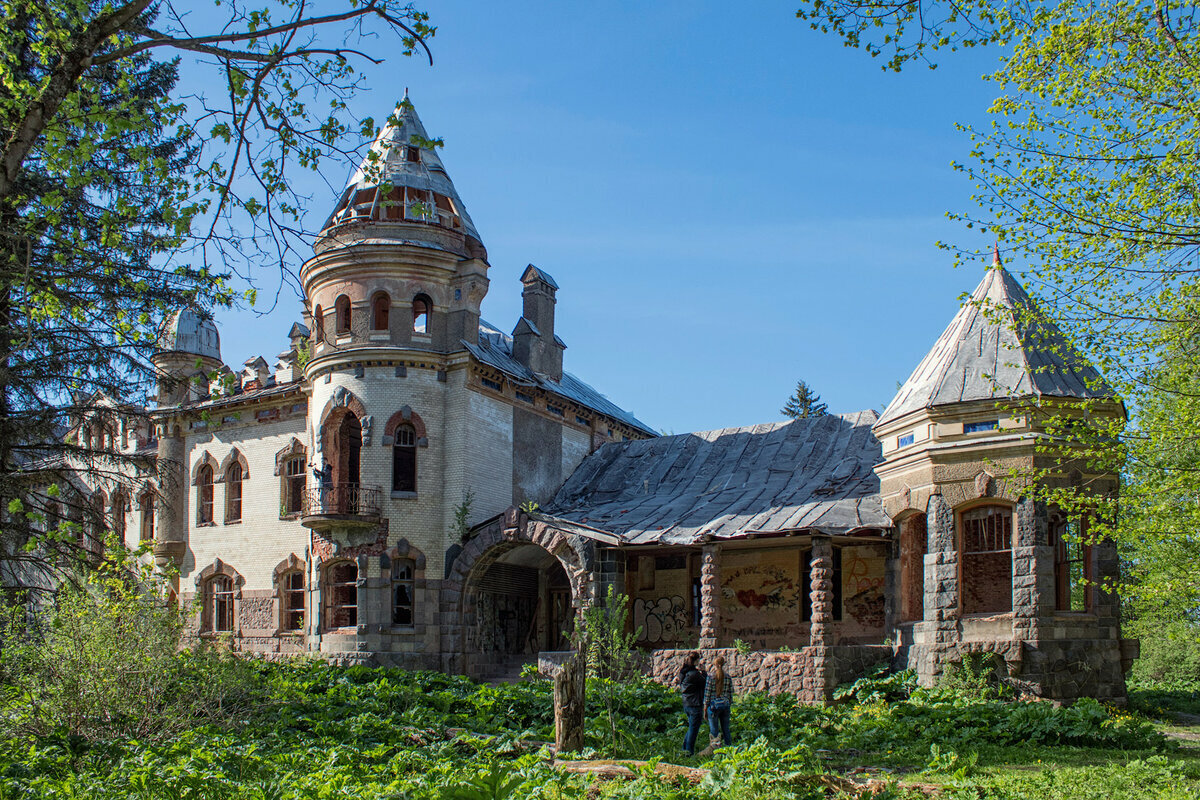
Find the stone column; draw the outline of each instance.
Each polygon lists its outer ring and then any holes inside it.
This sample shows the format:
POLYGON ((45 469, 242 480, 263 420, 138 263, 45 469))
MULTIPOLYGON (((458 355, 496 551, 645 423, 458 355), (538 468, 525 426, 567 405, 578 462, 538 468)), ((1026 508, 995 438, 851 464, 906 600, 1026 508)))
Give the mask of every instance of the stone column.
POLYGON ((955 517, 953 510, 940 494, 934 494, 930 498, 927 508, 927 531, 929 550, 925 556, 923 619, 917 626, 916 642, 918 652, 915 665, 922 685, 932 685, 940 671, 940 656, 958 641, 957 623, 959 599, 958 559, 955 517))
MULTIPOLYGON (((186 456, 184 442, 180 428, 169 420, 158 421, 159 433, 156 469, 158 492, 155 502, 155 526, 153 551, 156 565, 160 571, 179 570, 186 552, 188 528, 187 515, 188 500, 190 487, 187 479, 186 456)), ((171 579, 171 592, 178 598, 179 580, 177 575, 171 579)))
POLYGON ((1012 585, 1013 639, 1034 640, 1039 639, 1039 617, 1053 615, 1055 609, 1054 552, 1049 543, 1049 515, 1046 505, 1026 498, 1019 503, 1014 514, 1012 585))
POLYGON ((833 588, 832 584, 833 570, 832 543, 828 537, 813 537, 812 542, 812 556, 810 570, 810 589, 811 611, 810 645, 816 647, 825 647, 833 644, 832 613, 833 588))
POLYGON ((701 626, 699 644, 700 648, 714 648, 718 646, 720 622, 720 591, 721 587, 720 566, 720 547, 715 544, 707 544, 702 549, 701 584, 701 626))

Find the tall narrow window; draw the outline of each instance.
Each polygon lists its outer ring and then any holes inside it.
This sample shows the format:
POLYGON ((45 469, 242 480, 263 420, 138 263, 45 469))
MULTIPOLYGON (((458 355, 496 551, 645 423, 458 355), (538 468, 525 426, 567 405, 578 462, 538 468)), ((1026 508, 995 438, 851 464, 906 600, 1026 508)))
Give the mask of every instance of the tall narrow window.
POLYGON ((242 517, 243 477, 243 470, 241 464, 235 462, 228 468, 225 479, 226 487, 226 522, 240 521, 242 517))
POLYGON ((413 315, 413 327, 412 329, 414 333, 424 334, 428 333, 429 315, 431 311, 432 304, 427 296, 423 295, 418 295, 413 301, 412 307, 413 315))
POLYGON ((927 547, 927 522, 925 516, 918 513, 908 517, 901 522, 899 547, 900 551, 901 615, 902 621, 917 621, 923 619, 924 581, 924 558, 927 547))
POLYGON ((129 505, 125 494, 122 490, 115 493, 112 500, 112 506, 111 510, 113 531, 118 542, 124 544, 125 540, 127 513, 129 505))
POLYGON ((214 520, 214 499, 213 470, 211 465, 206 464, 200 468, 197 479, 197 520, 199 524, 211 524, 214 520))
POLYGON ((392 624, 396 626, 412 626, 414 622, 414 562, 408 559, 397 559, 392 566, 392 624))
POLYGON ((420 151, 419 147, 410 145, 405 148, 406 161, 410 163, 421 163, 420 151))
POLYGON ((326 569, 326 607, 328 626, 332 628, 357 626, 357 565, 352 562, 340 562, 326 569))
POLYGON ((404 492, 416 492, 417 467, 416 458, 416 435, 415 430, 411 425, 403 424, 396 428, 393 449, 393 491, 404 492))
POLYGON ((386 293, 380 292, 375 295, 372 301, 372 329, 376 331, 387 331, 389 326, 390 298, 386 293))
POLYGON ((320 345, 324 340, 324 324, 323 311, 321 306, 317 304, 313 316, 315 343, 320 345))
POLYGON ((299 514, 303 509, 303 497, 306 484, 305 457, 301 455, 288 458, 284 465, 282 493, 282 515, 299 514))
POLYGON ((1012 513, 1007 507, 991 505, 965 511, 960 516, 960 571, 961 575, 960 586, 962 609, 965 614, 1008 612, 1012 607, 1012 513))
POLYGON ((154 536, 155 520, 155 495, 153 491, 148 490, 141 495, 139 499, 141 512, 140 540, 144 542, 153 540, 154 536))
POLYGON ((281 584, 282 588, 283 630, 288 631, 299 631, 303 629, 305 616, 305 596, 304 573, 298 570, 284 574, 281 584))
POLYGON ((1087 540, 1086 520, 1059 518, 1052 520, 1050 531, 1051 543, 1055 550, 1055 573, 1056 609, 1060 611, 1091 611, 1093 570, 1092 565, 1092 546, 1087 540))
POLYGON ((233 632, 234 608, 233 579, 226 575, 217 575, 209 580, 206 594, 204 629, 216 633, 233 632))
POLYGON ((340 295, 335 302, 336 332, 338 335, 349 334, 351 331, 351 302, 347 295, 340 295))

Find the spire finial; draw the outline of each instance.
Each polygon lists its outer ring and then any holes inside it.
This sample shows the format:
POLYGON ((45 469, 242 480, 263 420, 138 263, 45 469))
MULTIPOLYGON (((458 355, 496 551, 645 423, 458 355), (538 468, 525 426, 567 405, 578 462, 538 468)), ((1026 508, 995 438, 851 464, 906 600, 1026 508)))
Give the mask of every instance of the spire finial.
POLYGON ((993 255, 992 268, 1000 268, 1002 264, 1000 257, 998 246, 998 242, 995 242, 993 248, 993 255))
POLYGON ((408 87, 405 87, 403 100, 408 100, 409 96, 409 91, 408 87))

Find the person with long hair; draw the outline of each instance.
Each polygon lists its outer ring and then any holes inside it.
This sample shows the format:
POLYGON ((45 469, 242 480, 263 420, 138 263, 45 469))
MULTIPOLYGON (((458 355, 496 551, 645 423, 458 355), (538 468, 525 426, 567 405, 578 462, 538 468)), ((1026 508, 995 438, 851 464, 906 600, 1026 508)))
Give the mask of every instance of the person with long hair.
POLYGON ((685 657, 679 676, 679 685, 682 696, 684 710, 687 721, 687 729, 683 746, 684 752, 690 756, 694 754, 694 748, 704 714, 704 706, 703 702, 706 690, 707 676, 698 666, 700 656, 699 652, 693 651, 685 657))
POLYGON ((715 660, 713 670, 706 683, 703 704, 704 711, 709 723, 711 738, 715 741, 720 733, 726 746, 731 745, 730 720, 732 701, 735 692, 734 677, 725 668, 725 658, 719 655, 715 660))

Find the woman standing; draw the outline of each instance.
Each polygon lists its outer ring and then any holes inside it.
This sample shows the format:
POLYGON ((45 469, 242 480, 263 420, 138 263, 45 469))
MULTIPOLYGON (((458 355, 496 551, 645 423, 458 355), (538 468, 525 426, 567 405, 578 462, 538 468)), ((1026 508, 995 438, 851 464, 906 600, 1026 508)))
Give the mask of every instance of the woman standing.
POLYGON ((683 702, 683 708, 687 721, 687 728, 683 748, 685 753, 690 756, 694 754, 694 747, 704 713, 704 701, 706 689, 706 674, 698 668, 699 653, 694 651, 685 658, 679 677, 679 684, 683 702))
POLYGON ((730 729, 730 713, 734 691, 734 678, 725 669, 725 658, 719 655, 714 662, 714 669, 706 684, 703 705, 709 724, 711 738, 716 741, 720 729, 725 746, 732 745, 730 729))

